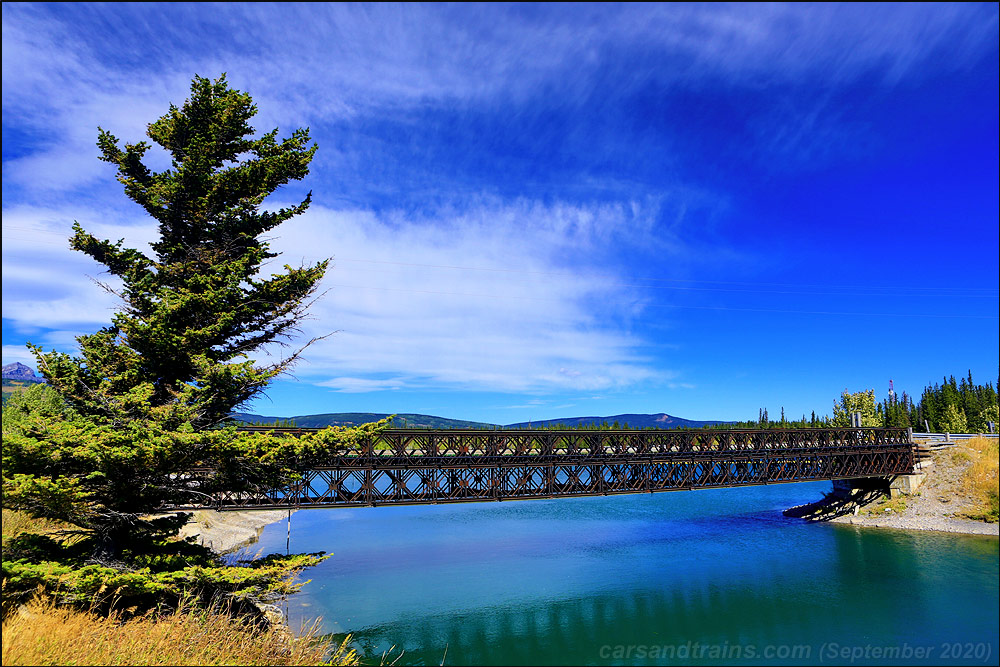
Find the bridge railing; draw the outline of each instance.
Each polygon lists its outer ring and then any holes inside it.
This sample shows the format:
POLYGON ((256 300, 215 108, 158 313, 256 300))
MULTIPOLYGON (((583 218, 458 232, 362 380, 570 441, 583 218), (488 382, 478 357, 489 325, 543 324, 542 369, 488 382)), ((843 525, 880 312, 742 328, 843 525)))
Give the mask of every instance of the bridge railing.
POLYGON ((999 434, 993 433, 967 433, 963 434, 949 433, 930 433, 914 432, 912 435, 915 440, 927 441, 938 443, 949 443, 976 438, 997 438, 999 434))

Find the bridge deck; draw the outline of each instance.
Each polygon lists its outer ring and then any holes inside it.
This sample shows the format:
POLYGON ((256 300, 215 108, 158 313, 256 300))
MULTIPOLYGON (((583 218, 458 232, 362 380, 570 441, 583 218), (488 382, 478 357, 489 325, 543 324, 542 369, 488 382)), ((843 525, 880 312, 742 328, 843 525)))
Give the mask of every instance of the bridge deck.
MULTIPOLYGON (((363 506, 487 501, 603 495, 896 475, 912 471, 915 452, 906 429, 711 430, 700 431, 624 430, 447 430, 389 429, 353 448, 331 454, 329 459, 302 472, 302 480, 286 488, 215 492, 201 503, 174 508, 256 509, 363 506)), ((211 487, 211 470, 193 471, 192 485, 211 487)), ((259 430, 301 435, 318 429, 276 429, 250 426, 243 430, 259 430)))

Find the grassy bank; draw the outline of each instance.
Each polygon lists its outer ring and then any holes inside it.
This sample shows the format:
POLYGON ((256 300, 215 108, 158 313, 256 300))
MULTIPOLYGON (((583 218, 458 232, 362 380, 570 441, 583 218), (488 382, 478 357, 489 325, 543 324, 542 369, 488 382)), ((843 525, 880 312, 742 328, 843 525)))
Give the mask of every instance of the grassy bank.
POLYGON ((997 438, 974 438, 965 442, 967 449, 971 451, 972 462, 963 475, 962 480, 962 488, 973 500, 975 509, 967 515, 971 518, 996 523, 1000 512, 1000 479, 997 474, 1000 467, 1000 451, 997 438))
MULTIPOLYGON (((315 627, 293 636, 284 628, 260 629, 230 615, 191 608, 180 608, 168 614, 150 614, 125 621, 114 615, 109 617, 53 605, 51 601, 36 599, 6 616, 2 623, 2 665, 212 665, 235 664, 262 665, 357 665, 357 655, 344 644, 334 646, 317 636, 315 627)), ((53 534, 65 527, 53 522, 37 521, 21 513, 3 509, 2 514, 3 541, 23 532, 53 534)))

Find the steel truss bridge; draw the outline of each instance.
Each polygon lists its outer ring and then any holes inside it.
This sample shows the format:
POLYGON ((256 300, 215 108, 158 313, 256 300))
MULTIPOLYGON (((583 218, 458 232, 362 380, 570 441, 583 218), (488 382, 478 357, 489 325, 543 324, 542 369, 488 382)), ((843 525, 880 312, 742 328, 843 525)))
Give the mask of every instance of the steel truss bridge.
MULTIPOLYGON (((387 429, 349 450, 336 453, 324 465, 305 470, 300 481, 288 487, 236 492, 216 492, 199 504, 182 508, 249 509, 312 508, 469 502, 623 494, 837 479, 888 477, 910 473, 915 466, 914 447, 907 429, 881 428, 842 429, 726 430, 451 430, 387 429)), ((319 429, 249 427, 242 429, 301 434, 319 429)))

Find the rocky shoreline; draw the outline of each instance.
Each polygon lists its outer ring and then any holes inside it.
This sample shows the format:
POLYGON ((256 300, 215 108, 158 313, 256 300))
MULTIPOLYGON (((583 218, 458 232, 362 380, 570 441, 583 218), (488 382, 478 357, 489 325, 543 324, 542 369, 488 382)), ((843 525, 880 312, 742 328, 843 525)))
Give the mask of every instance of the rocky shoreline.
POLYGON ((919 530, 978 535, 1000 536, 1000 525, 987 523, 979 521, 943 516, 909 516, 893 515, 884 517, 870 516, 861 516, 841 517, 833 520, 834 523, 842 523, 877 528, 889 528, 907 530, 919 530))
POLYGON ((218 511, 212 510, 199 510, 194 512, 188 523, 180 530, 179 537, 196 537, 198 543, 208 547, 220 554, 231 553, 256 542, 266 525, 280 521, 286 520, 289 515, 289 510, 218 511))

